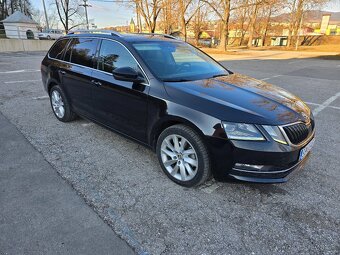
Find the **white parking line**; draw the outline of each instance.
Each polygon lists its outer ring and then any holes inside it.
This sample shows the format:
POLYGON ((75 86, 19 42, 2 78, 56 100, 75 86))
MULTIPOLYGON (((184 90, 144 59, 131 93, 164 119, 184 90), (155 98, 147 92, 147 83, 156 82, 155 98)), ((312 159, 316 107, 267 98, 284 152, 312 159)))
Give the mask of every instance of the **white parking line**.
MULTIPOLYGON (((304 102, 307 104, 316 106, 320 106, 321 104, 309 102, 304 102)), ((326 107, 331 108, 335 109, 340 110, 340 107, 334 106, 329 105, 329 106, 326 107)))
POLYGON ((47 96, 41 96, 32 98, 35 100, 40 100, 47 99, 50 97, 46 95, 47 96))
POLYGON ((20 83, 33 82, 42 81, 40 80, 23 80, 19 81, 9 81, 3 82, 6 84, 20 83))
POLYGON ((264 81, 267 80, 278 77, 283 76, 281 75, 276 75, 274 76, 268 77, 260 79, 260 80, 264 81))
POLYGON ((329 107, 329 105, 339 97, 340 97, 340 92, 339 92, 333 96, 329 98, 321 104, 315 109, 313 110, 313 114, 316 116, 317 115, 323 110, 327 107, 329 107))
POLYGON ((92 122, 88 122, 90 123, 82 123, 81 125, 84 127, 88 127, 94 125, 94 123, 92 122))
POLYGON ((22 70, 6 71, 1 71, 0 74, 7 74, 18 73, 33 72, 40 72, 40 70, 26 69, 28 70, 23 69, 22 70))

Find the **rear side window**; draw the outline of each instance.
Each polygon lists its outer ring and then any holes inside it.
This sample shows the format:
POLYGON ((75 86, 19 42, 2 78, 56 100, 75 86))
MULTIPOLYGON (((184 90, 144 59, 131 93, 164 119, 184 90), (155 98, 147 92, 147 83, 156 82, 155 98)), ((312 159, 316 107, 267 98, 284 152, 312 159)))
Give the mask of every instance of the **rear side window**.
POLYGON ((109 73, 112 73, 113 70, 120 67, 130 67, 136 70, 136 71, 140 71, 137 63, 135 60, 127 50, 120 44, 116 42, 107 40, 102 40, 102 43, 100 49, 98 61, 98 69, 109 73))
POLYGON ((96 52, 98 41, 98 39, 92 38, 73 38, 69 46, 65 55, 65 61, 69 61, 69 62, 93 68, 93 58, 96 52))
POLYGON ((57 59, 62 59, 63 52, 66 46, 68 41, 66 38, 55 43, 49 52, 49 57, 57 59))

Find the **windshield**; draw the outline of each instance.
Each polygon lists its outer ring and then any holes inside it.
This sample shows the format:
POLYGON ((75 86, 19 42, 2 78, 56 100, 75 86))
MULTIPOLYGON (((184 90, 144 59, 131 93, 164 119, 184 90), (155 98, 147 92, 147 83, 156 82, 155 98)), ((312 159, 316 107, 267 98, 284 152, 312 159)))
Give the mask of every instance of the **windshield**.
POLYGON ((190 45, 183 42, 155 41, 153 42, 137 42, 132 44, 147 65, 156 76, 163 81, 186 81, 211 78, 218 76, 222 76, 230 74, 225 69, 213 60, 190 45))

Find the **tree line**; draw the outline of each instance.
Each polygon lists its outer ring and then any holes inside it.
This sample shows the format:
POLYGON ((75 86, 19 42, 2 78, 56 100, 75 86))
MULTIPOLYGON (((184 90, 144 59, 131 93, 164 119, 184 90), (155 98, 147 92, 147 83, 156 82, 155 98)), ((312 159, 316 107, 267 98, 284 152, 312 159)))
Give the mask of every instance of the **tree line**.
POLYGON ((30 0, 0 0, 0 20, 2 20, 9 16, 11 14, 18 10, 30 17, 32 16, 33 10, 32 5, 30 0))
POLYGON ((297 35, 302 22, 304 13, 308 10, 319 8, 330 0, 133 0, 130 6, 135 8, 139 29, 143 20, 150 33, 155 31, 157 26, 162 29, 167 33, 171 32, 173 28, 179 28, 185 40, 187 39, 188 26, 194 31, 196 38, 204 28, 210 27, 206 24, 214 20, 219 28, 219 47, 225 51, 230 39, 230 29, 236 30, 240 45, 244 42, 246 35, 248 39, 247 43, 248 47, 252 46, 252 42, 255 35, 260 35, 263 46, 268 33, 270 22, 273 17, 283 13, 290 13, 288 31, 288 46, 292 46, 292 38, 297 35))

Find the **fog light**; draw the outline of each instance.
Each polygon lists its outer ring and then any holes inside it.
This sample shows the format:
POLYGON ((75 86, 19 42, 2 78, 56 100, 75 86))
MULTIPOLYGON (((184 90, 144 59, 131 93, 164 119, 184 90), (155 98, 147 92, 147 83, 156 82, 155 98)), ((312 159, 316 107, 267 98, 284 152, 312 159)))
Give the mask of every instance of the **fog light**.
POLYGON ((264 165, 256 165, 246 164, 236 163, 235 166, 235 168, 245 170, 256 171, 260 171, 263 167, 264 169, 264 165))

